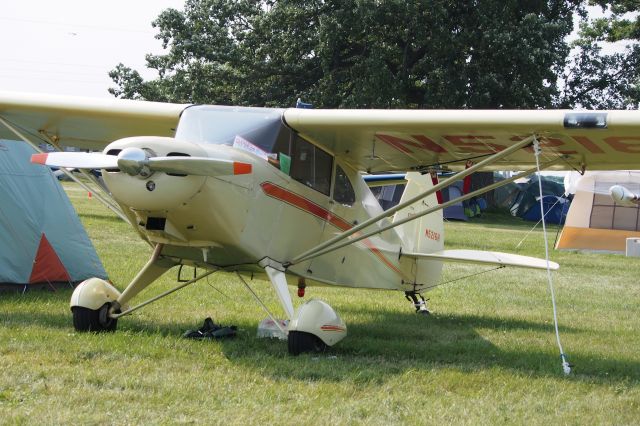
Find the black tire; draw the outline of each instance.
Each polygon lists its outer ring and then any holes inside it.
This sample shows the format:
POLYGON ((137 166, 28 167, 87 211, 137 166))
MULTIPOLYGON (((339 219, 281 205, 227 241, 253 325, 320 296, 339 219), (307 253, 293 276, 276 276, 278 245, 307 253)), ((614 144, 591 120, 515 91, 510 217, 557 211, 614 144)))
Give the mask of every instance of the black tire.
POLYGON ((290 354, 296 356, 301 353, 310 352, 323 352, 327 346, 320 338, 310 333, 298 331, 290 331, 288 335, 288 350, 290 354))
POLYGON ((97 310, 93 310, 78 306, 72 307, 73 324, 76 331, 81 332, 112 332, 116 330, 117 326, 117 319, 109 318, 108 313, 111 304, 107 303, 97 310))

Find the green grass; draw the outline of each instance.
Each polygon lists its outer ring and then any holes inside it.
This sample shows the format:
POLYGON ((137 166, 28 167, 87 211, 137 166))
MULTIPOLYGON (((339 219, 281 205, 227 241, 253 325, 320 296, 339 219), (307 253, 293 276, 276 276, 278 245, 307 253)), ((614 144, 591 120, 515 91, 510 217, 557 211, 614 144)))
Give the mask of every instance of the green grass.
MULTIPOLYGON (((162 424, 185 423, 224 424, 494 424, 498 423, 555 424, 637 424, 640 420, 640 292, 638 284, 640 261, 622 256, 552 251, 552 259, 562 264, 555 277, 562 343, 575 368, 570 377, 563 376, 553 330, 551 306, 545 272, 505 269, 442 285, 428 294, 434 315, 425 318, 416 315, 401 293, 333 288, 308 288, 306 296, 326 299, 349 325, 349 336, 326 354, 288 357, 285 342, 255 338, 257 323, 266 316, 233 275, 214 274, 208 282, 200 282, 120 320, 116 334, 75 334, 68 305, 71 289, 0 294, 0 424, 162 424), (237 339, 224 341, 190 341, 180 338, 185 330, 198 327, 206 316, 240 327, 237 339)), ((122 288, 145 262, 151 251, 130 229, 85 192, 66 186, 68 192, 112 280, 122 288)), ((491 249, 544 257, 541 230, 536 230, 516 249, 532 225, 495 213, 469 223, 446 223, 447 248, 491 249)), ((482 267, 450 264, 445 269, 445 279, 449 280, 483 271, 482 267)), ((252 286, 274 312, 280 308, 267 282, 257 282, 252 286)), ((175 272, 171 272, 143 294, 155 295, 175 285, 175 272)), ((552 242, 556 228, 548 230, 552 242)))

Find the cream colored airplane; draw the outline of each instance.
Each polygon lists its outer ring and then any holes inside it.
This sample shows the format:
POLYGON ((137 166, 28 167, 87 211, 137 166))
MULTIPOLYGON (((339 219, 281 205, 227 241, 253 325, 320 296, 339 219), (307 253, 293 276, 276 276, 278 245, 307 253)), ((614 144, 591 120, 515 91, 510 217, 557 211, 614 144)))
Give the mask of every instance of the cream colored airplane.
POLYGON ((104 280, 90 279, 77 286, 71 299, 74 327, 80 331, 114 330, 119 318, 215 271, 235 272, 243 282, 261 276, 269 279, 289 321, 282 331, 288 335, 289 352, 296 354, 334 344, 346 336, 346 325, 327 303, 312 299, 295 310, 288 286, 296 286, 301 296, 309 285, 329 285, 403 291, 419 313, 427 313, 422 293, 439 282, 444 261, 557 270, 555 263, 519 255, 471 250, 444 250, 443 208, 462 199, 439 204, 435 192, 478 170, 524 170, 520 175, 463 196, 467 199, 541 169, 633 169, 640 159, 640 113, 633 111, 336 110, 278 109, 156 103, 125 100, 105 100, 21 94, 0 93, 0 137, 25 140, 35 145, 45 140, 57 147, 74 146, 103 153, 56 152, 36 154, 31 161, 51 166, 101 170, 108 194, 100 198, 154 248, 149 261, 122 292, 104 280), (384 212, 364 181, 362 173, 407 171, 407 187, 398 205, 384 212), (172 267, 192 265, 207 272, 156 297, 129 308, 130 300, 172 267), (426 172, 444 167, 459 172, 452 178, 436 184, 426 172), (476 163, 465 169, 469 159, 476 163))

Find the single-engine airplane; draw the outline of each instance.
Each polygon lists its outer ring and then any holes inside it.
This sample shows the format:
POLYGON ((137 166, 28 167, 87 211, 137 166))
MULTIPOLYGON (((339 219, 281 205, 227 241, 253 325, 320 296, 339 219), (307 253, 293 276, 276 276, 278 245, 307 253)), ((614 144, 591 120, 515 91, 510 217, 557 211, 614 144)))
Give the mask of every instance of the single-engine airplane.
POLYGON ((289 321, 285 330, 292 355, 333 345, 346 336, 347 326, 327 303, 313 299, 294 309, 288 285, 297 287, 300 296, 309 285, 330 285, 403 291, 419 313, 428 313, 422 293, 440 280, 443 262, 460 262, 557 270, 558 265, 547 260, 496 252, 444 249, 443 208, 541 169, 633 169, 640 159, 640 113, 636 111, 484 110, 350 110, 278 109, 178 104, 0 93, 0 137, 20 138, 34 145, 43 140, 56 146, 74 146, 103 153, 56 152, 35 154, 31 161, 44 165, 88 170, 101 169, 107 191, 102 200, 128 222, 154 249, 148 262, 122 292, 107 282, 94 277, 77 286, 70 302, 74 326, 79 331, 113 331, 119 318, 215 271, 236 272, 241 280, 262 276, 269 279, 289 321), (524 170, 521 174, 440 205, 435 194, 452 182, 479 170, 524 170), (407 186, 399 204, 384 212, 364 181, 362 173, 406 171, 407 186), (129 308, 129 301, 169 269, 185 264, 208 271, 160 295, 129 308), (444 167, 459 173, 439 183, 426 172, 444 167), (466 169, 469 159, 476 163, 466 169))

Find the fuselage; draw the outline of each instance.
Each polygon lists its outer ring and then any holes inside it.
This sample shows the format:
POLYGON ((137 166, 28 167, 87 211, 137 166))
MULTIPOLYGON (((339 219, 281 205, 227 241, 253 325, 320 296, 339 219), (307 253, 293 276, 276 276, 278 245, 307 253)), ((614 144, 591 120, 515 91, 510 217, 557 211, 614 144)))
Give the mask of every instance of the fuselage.
MULTIPOLYGON (((286 263, 301 253, 382 212, 380 205, 356 170, 329 153, 300 138, 282 122, 281 110, 253 108, 209 107, 192 107, 185 111, 174 138, 143 137, 122 139, 109 145, 104 152, 114 156, 127 147, 142 148, 152 156, 207 157, 252 164, 252 173, 222 176, 173 175, 157 172, 147 176, 132 176, 118 170, 104 171, 104 180, 114 198, 130 216, 137 230, 150 241, 164 244, 163 255, 173 257, 181 263, 232 270, 262 272, 257 263, 265 259, 286 263)), ((415 282, 415 266, 401 262, 402 237, 394 228, 380 234, 318 257, 292 265, 287 270, 294 276, 304 278, 307 283, 390 289, 410 289, 415 282)), ((388 218, 371 227, 388 225, 388 218)))

